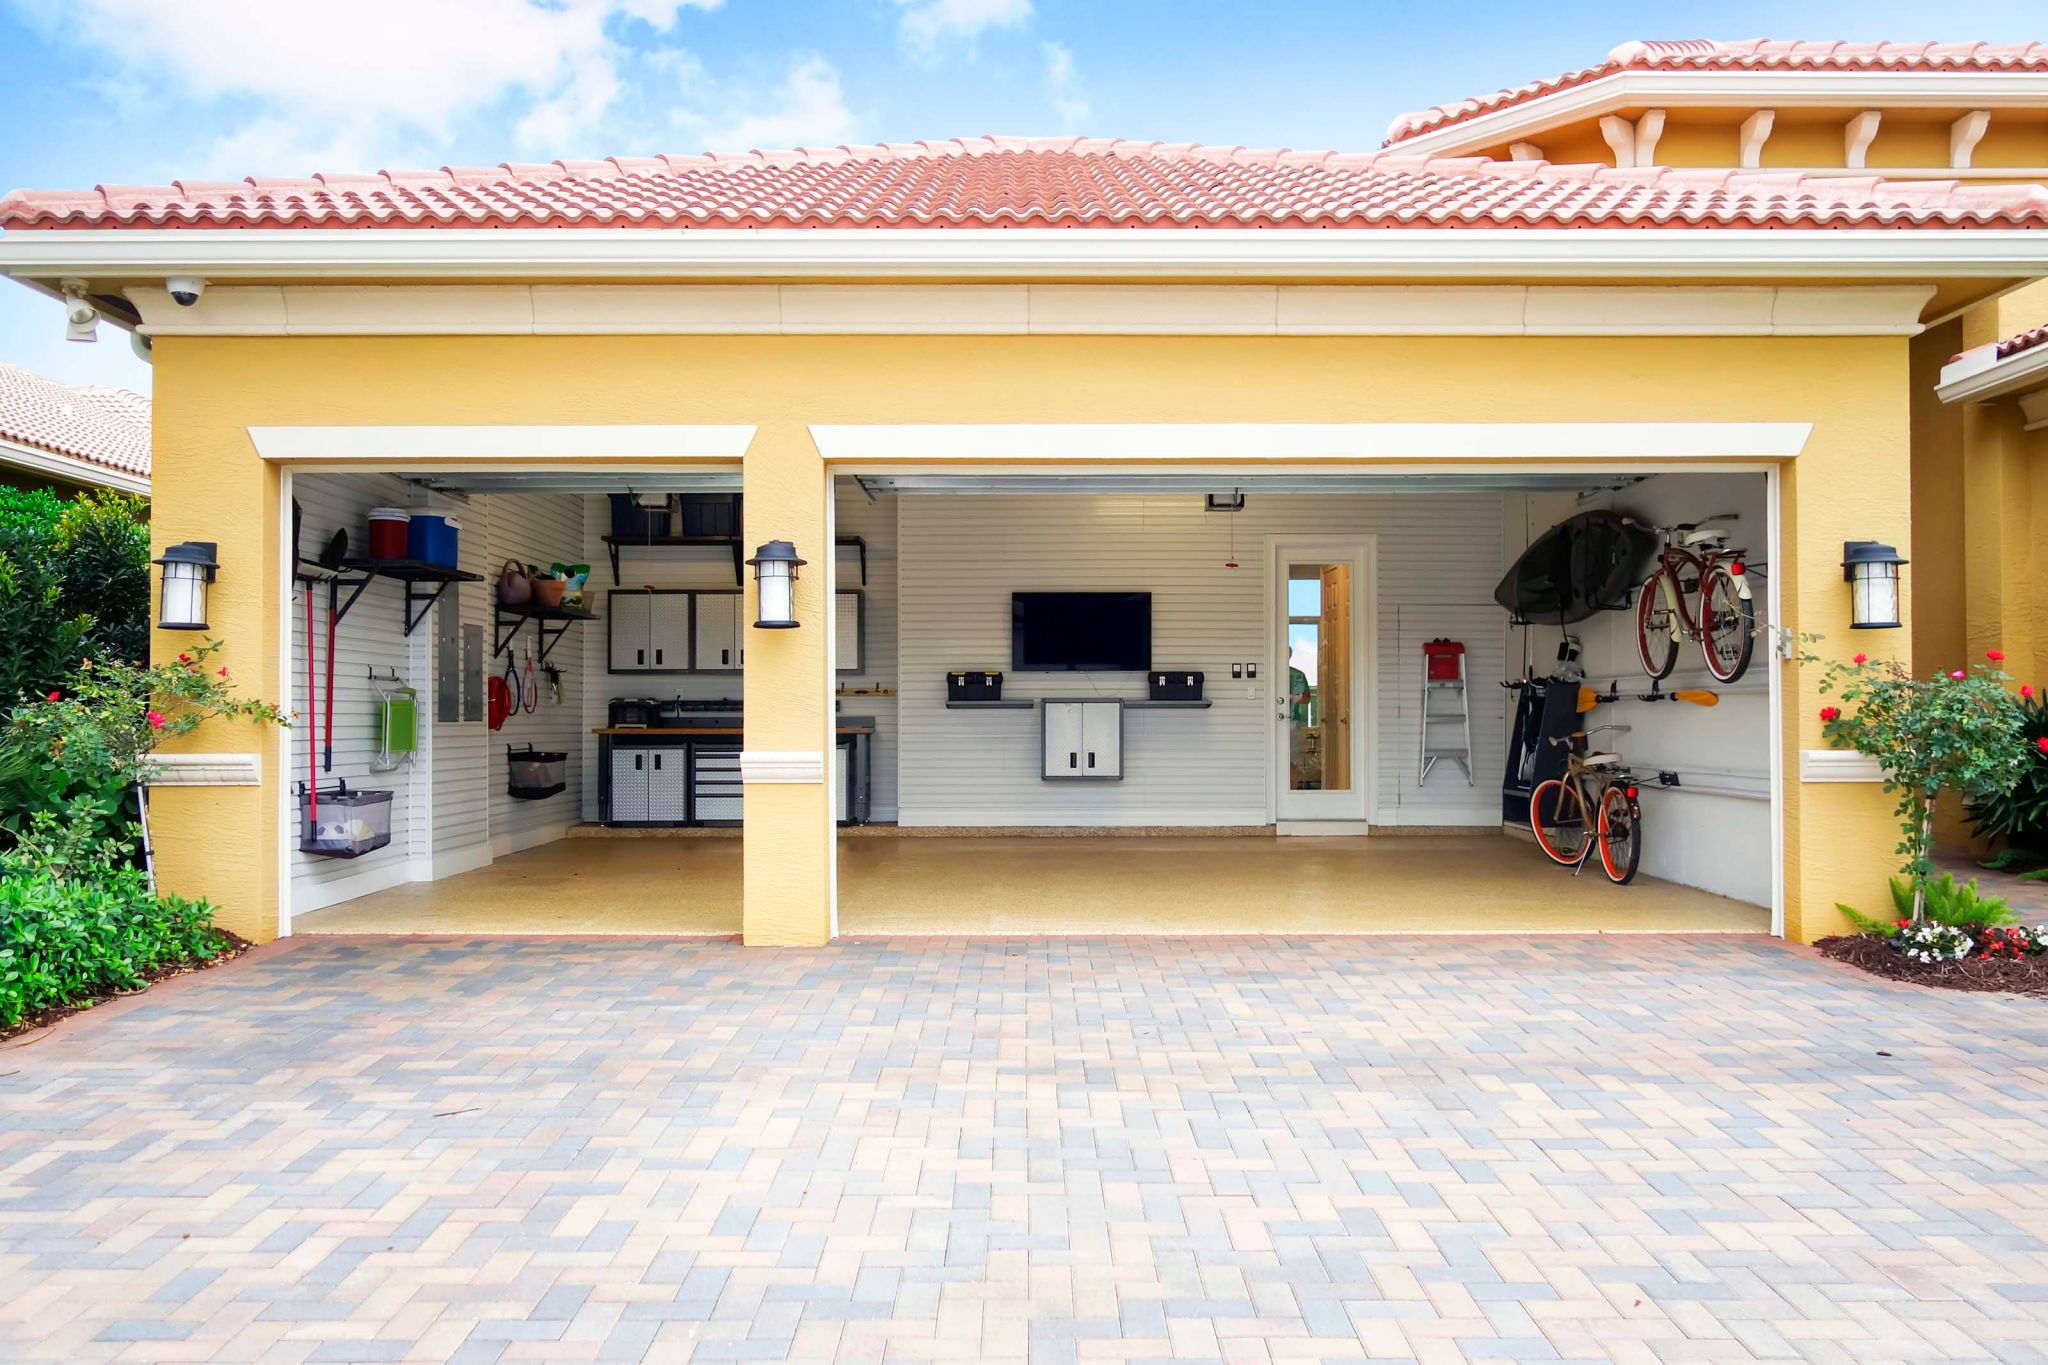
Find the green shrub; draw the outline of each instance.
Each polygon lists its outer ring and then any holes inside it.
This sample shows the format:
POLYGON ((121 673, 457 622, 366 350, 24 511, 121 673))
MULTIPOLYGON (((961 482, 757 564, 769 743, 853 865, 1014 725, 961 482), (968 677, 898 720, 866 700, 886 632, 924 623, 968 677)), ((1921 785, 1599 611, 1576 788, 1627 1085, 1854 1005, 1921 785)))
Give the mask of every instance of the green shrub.
POLYGON ((65 504, 56 521, 55 540, 64 611, 92 618, 83 641, 83 653, 98 660, 139 663, 147 659, 151 597, 147 503, 138 496, 109 491, 89 491, 65 504))
POLYGON ((2017 784, 2006 792, 1991 792, 1968 804, 1967 814, 1976 833, 2010 851, 2014 856, 2007 861, 2048 860, 2048 754, 2040 748, 2048 738, 2048 702, 2038 696, 2026 696, 2018 704, 2022 714, 2021 733, 2029 758, 2017 784))
POLYGON ((213 926, 213 908, 209 903, 150 893, 141 870, 127 866, 96 869, 92 877, 62 877, 53 869, 12 857, 0 861, 0 1031, 43 1009, 88 1001, 107 992, 140 988, 154 969, 209 960, 228 949, 230 940, 213 926))
MULTIPOLYGON (((1921 921, 1968 932, 2017 923, 2017 917, 2002 898, 1982 894, 1975 879, 1959 884, 1951 873, 1924 882, 1925 901, 1921 921)), ((1838 902, 1837 907, 1857 931, 1892 938, 1914 921, 1915 885, 1910 879, 1893 878, 1889 883, 1896 917, 1889 921, 1876 919, 1838 902)))

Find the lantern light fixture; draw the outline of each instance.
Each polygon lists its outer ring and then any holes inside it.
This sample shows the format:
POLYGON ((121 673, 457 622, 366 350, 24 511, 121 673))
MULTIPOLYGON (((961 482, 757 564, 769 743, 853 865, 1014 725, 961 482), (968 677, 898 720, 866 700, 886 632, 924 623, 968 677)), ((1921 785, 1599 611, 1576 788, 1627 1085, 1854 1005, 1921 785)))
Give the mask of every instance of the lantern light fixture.
POLYGON ((1883 629, 1900 627, 1900 568, 1908 562, 1890 545, 1875 541, 1845 541, 1843 567, 1845 580, 1851 587, 1851 625, 1853 629, 1883 629))
POLYGON ((151 561, 162 568, 162 578, 158 628, 165 630, 207 630, 207 587, 214 581, 218 567, 216 542, 189 541, 167 547, 162 557, 151 561))
POLYGON ((753 623, 757 629, 793 629, 799 625, 794 615, 794 584, 798 576, 798 569, 808 561, 799 558, 792 543, 780 539, 763 544, 746 563, 754 567, 757 584, 757 620, 753 623))

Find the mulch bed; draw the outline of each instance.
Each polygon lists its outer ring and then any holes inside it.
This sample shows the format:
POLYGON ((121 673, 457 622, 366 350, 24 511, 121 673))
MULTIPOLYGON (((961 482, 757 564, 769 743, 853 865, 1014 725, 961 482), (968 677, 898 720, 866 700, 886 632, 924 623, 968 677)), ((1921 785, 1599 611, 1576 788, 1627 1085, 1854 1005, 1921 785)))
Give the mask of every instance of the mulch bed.
MULTIPOLYGON (((161 981, 216 967, 231 961, 256 945, 226 930, 220 930, 229 946, 210 960, 165 965, 142 973, 148 985, 132 990, 112 990, 86 999, 52 1007, 27 1016, 10 1028, 0 1029, 0 1044, 9 1039, 48 1028, 63 1019, 88 1010, 105 1002, 138 994, 161 981)), ((29 1042, 12 1044, 15 1048, 29 1046, 29 1042)), ((0 1051, 12 1050, 1 1045, 0 1051)))
POLYGON ((1889 980, 1935 988, 1974 992, 1999 992, 2048 999, 2048 954, 2018 959, 1968 958, 1960 962, 1935 964, 1912 962, 1875 934, 1822 938, 1813 945, 1822 955, 1889 980))

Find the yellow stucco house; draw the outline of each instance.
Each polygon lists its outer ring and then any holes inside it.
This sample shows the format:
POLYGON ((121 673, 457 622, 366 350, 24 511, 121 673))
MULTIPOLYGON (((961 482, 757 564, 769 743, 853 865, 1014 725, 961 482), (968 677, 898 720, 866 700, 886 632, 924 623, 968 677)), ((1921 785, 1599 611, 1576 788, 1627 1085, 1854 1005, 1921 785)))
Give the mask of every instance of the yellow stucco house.
POLYGON ((2048 486, 2048 214, 2048 46, 1632 43, 1585 71, 1402 118, 1380 152, 1353 155, 1077 139, 1000 139, 14 193, 0 203, 0 272, 146 338, 156 367, 154 530, 160 553, 216 566, 198 617, 246 686, 298 712, 288 733, 215 725, 166 759, 151 814, 164 883, 213 898, 239 933, 518 929, 741 933, 749 944, 813 944, 854 933, 1559 929, 1749 930, 1809 940, 1839 928, 1836 902, 1879 904, 1898 833, 1871 763, 1823 744, 1817 669, 1791 640, 1951 666, 1996 643, 2023 678, 2048 671, 2048 605, 2038 593, 2048 486), (1585 617, 1506 607, 1497 590, 1549 530, 1586 514, 1637 527, 1719 526, 1757 622, 1745 668, 1688 639, 1662 679, 1647 675, 1634 592, 1585 617), (1642 876, 1626 887, 1552 867, 1516 829, 1558 701, 1625 757, 1642 793, 1642 876), (1894 547, 1904 563, 1900 628, 1856 630, 1844 566, 1852 542, 1894 547), (505 566, 565 566, 569 583, 500 582, 505 566))

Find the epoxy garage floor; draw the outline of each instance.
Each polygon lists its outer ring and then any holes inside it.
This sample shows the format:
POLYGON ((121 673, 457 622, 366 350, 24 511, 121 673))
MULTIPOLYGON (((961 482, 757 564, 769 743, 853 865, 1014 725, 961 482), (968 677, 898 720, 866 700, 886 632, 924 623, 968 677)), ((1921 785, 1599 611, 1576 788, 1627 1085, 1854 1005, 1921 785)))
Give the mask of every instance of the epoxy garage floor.
MULTIPOLYGON (((1494 833, 1467 836, 1326 838, 1224 837, 843 837, 840 842, 841 935, 1355 933, 1360 932, 1766 932, 1768 910, 1646 877, 1617 888, 1591 870, 1577 878, 1547 862, 1532 844, 1494 833)), ((406 885, 295 918, 295 933, 546 934, 734 934, 740 930, 740 840, 735 837, 571 838, 500 859, 489 867, 436 882, 406 885)))
POLYGON ((801 951, 610 939, 298 940, 74 1018, 0 1056, 0 1354, 11 1365, 191 1362, 811 1362, 1814 1361, 2040 1361, 2048 1327, 2048 1025, 2039 1002, 1892 986, 1763 938, 892 940, 801 951))

